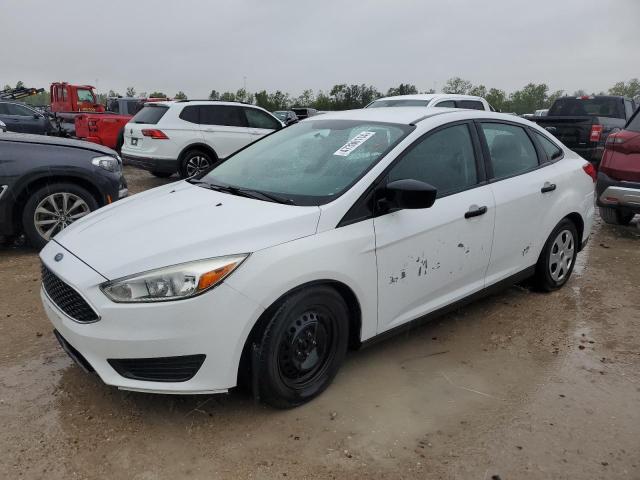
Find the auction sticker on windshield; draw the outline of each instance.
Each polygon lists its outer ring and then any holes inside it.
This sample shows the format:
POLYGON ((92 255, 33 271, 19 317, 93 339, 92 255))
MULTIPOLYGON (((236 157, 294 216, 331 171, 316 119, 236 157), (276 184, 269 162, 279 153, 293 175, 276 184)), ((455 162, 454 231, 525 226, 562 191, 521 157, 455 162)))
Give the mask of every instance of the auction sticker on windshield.
POLYGON ((347 156, 366 141, 373 136, 376 132, 367 131, 363 131, 354 137, 343 146, 334 153, 334 155, 341 156, 347 156))

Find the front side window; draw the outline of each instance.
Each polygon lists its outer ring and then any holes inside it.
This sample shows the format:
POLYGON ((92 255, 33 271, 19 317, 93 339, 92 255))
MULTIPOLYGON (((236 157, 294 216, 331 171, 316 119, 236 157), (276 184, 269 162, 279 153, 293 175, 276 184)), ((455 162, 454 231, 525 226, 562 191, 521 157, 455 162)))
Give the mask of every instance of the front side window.
POLYGON ((270 129, 272 130, 280 128, 281 126, 276 120, 265 113, 259 110, 252 108, 245 108, 244 110, 246 115, 248 126, 252 128, 266 129, 270 129))
POLYGON ((549 160, 554 160, 559 158, 563 155, 563 151, 554 143, 550 140, 544 135, 536 132, 535 135, 546 154, 549 160))
POLYGON ((202 105, 200 108, 200 123, 207 125, 215 125, 235 127, 244 127, 245 126, 244 116, 240 107, 221 105, 202 105))
POLYGON ((79 102, 81 102, 94 103, 94 99, 93 95, 91 91, 87 89, 78 89, 77 92, 77 98, 79 102))
POLYGON ((538 165, 538 158, 535 148, 523 127, 499 123, 482 123, 481 125, 490 154, 493 170, 494 178, 504 178, 522 173, 537 167, 538 165))
POLYGON ((349 120, 318 120, 299 123, 268 136, 233 155, 200 180, 210 183, 231 185, 235 187, 273 193, 290 198, 298 205, 319 205, 337 198, 353 184, 415 127, 404 125, 349 120))
POLYGON ((31 117, 33 116, 35 112, 27 108, 20 105, 14 104, 7 104, 9 111, 11 115, 20 116, 31 117))
POLYGON ((439 197, 457 191, 463 190, 478 183, 477 169, 473 145, 469 129, 466 123, 445 128, 427 136, 412 147, 392 169, 388 176, 388 181, 411 179, 422 181, 436 187, 439 197))

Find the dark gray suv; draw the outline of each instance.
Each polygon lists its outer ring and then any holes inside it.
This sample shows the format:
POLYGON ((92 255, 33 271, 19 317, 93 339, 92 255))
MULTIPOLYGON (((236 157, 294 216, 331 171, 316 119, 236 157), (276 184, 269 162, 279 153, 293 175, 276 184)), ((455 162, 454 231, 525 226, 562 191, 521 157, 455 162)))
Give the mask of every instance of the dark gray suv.
POLYGON ((0 133, 0 236, 13 236, 23 232, 33 247, 39 248, 65 227, 100 207, 107 205, 127 195, 127 185, 122 172, 122 163, 115 151, 94 143, 40 135, 7 133, 0 133))

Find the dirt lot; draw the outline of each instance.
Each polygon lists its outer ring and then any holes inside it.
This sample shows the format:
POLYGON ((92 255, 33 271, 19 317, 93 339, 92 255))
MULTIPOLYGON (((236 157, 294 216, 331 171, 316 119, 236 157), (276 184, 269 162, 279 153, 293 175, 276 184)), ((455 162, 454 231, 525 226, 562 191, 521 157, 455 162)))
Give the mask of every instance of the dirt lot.
MULTIPOLYGON (((413 332, 350 355, 332 387, 316 401, 292 411, 277 411, 256 404, 242 392, 223 396, 161 396, 117 391, 77 368, 58 346, 39 302, 39 262, 34 250, 0 246, 0 478, 94 479, 343 478, 432 478, 507 479, 640 478, 640 228, 616 228, 598 223, 587 250, 581 255, 572 280, 561 291, 545 295, 517 286, 447 316, 413 332)), ((126 170, 133 193, 162 183, 144 172, 126 170)))

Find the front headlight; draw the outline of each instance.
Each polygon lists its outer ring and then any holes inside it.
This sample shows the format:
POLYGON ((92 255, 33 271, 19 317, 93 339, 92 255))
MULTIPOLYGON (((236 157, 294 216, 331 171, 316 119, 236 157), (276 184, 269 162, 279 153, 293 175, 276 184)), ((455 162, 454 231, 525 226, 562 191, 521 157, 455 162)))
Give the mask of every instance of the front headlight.
POLYGON ((248 254, 242 254, 215 258, 176 265, 153 270, 107 282, 100 285, 101 291, 114 302, 123 303, 168 301, 189 298, 200 294, 212 288, 218 284, 232 272, 247 258, 248 254))
POLYGON ((96 157, 92 159, 92 164, 110 172, 115 173, 120 171, 121 167, 120 163, 116 157, 108 156, 102 156, 96 157))

